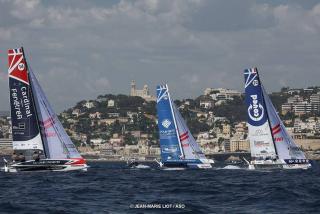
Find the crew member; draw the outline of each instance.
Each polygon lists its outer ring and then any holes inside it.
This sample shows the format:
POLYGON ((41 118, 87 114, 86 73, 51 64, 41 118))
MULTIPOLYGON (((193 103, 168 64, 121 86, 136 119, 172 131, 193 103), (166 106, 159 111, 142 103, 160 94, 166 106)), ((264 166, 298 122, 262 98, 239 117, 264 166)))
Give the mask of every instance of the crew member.
POLYGON ((19 157, 19 161, 21 162, 25 162, 25 157, 22 152, 21 154, 20 152, 19 157))
POLYGON ((18 162, 19 160, 19 158, 17 154, 15 153, 17 152, 13 152, 12 157, 13 162, 18 162))
POLYGON ((37 163, 40 159, 40 157, 37 151, 34 151, 33 158, 37 163))

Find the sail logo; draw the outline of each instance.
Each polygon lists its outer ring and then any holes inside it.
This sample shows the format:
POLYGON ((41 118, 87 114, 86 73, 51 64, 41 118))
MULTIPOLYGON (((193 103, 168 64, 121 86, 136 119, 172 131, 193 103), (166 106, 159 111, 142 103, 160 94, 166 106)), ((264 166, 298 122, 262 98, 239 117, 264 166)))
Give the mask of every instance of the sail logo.
POLYGON ((169 128, 169 127, 171 124, 170 120, 166 119, 164 119, 161 124, 162 124, 163 127, 168 128, 169 128))
POLYGON ((23 71, 24 71, 25 67, 25 64, 23 63, 19 63, 18 68, 18 70, 23 71))
POLYGON ((164 100, 168 100, 169 98, 167 86, 161 85, 159 87, 158 85, 157 92, 157 103, 159 103, 162 99, 164 100))
POLYGON ((251 120, 256 121, 256 122, 261 120, 263 118, 264 114, 264 110, 263 106, 259 103, 258 102, 257 95, 252 95, 250 96, 252 99, 252 104, 249 105, 248 110, 248 114, 251 120))
POLYGON ((177 147, 172 146, 170 147, 164 147, 162 150, 163 153, 173 153, 177 152, 178 148, 177 150, 177 147))
POLYGON ((283 137, 275 137, 274 140, 276 142, 282 142, 284 140, 283 137))

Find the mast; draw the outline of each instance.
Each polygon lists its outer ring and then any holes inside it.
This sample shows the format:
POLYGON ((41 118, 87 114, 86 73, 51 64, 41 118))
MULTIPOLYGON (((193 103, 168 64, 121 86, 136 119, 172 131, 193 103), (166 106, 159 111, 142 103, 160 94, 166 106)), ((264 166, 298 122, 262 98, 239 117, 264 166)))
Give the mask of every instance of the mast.
POLYGON ((22 52, 23 56, 25 59, 25 63, 27 71, 30 87, 31 92, 31 96, 35 112, 36 119, 37 123, 37 125, 41 139, 43 147, 45 157, 48 158, 49 154, 47 156, 46 146, 44 145, 44 141, 41 129, 39 125, 39 121, 40 122, 38 117, 38 113, 36 105, 34 96, 32 90, 32 82, 30 76, 28 65, 24 51, 23 47, 21 47, 22 52))
POLYGON ((179 145, 181 152, 182 157, 185 158, 184 152, 182 147, 180 138, 179 134, 176 120, 175 115, 173 109, 172 102, 169 91, 167 83, 166 86, 167 90, 169 101, 171 113, 172 114, 175 127, 176 133, 178 139, 179 145))

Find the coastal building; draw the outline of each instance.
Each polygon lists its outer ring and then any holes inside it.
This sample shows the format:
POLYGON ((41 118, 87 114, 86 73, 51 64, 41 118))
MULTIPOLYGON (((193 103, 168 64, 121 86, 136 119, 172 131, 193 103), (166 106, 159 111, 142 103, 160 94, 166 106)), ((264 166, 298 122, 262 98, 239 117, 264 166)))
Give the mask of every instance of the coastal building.
POLYGON ((136 89, 136 84, 134 80, 132 80, 131 85, 130 96, 137 96, 141 97, 147 101, 154 101, 157 99, 154 96, 150 95, 148 85, 144 85, 143 89, 136 89))
POLYGON ((303 132, 308 133, 318 133, 320 130, 320 123, 318 118, 311 117, 307 119, 305 120, 307 121, 303 121, 299 119, 295 119, 294 124, 294 133, 299 133, 303 132))
POLYGON ((96 138, 94 139, 90 139, 90 141, 91 145, 95 146, 99 146, 106 141, 101 138, 96 138))
POLYGON ((111 99, 109 101, 108 99, 107 106, 108 107, 114 107, 115 105, 115 101, 111 99))
POLYGON ((149 155, 154 156, 160 156, 160 147, 156 146, 150 146, 149 149, 149 155))
POLYGON ((89 118, 91 119, 95 119, 94 118, 100 119, 102 114, 100 112, 97 112, 89 114, 89 118))
POLYGON ((312 94, 310 97, 310 102, 314 109, 317 109, 318 113, 320 110, 320 92, 316 93, 318 94, 312 94))
POLYGON ((313 106, 312 104, 307 102, 308 101, 303 101, 305 102, 295 103, 293 106, 293 112, 298 115, 302 115, 307 113, 311 113, 312 112, 317 111, 317 107, 313 106))
POLYGON ((215 103, 214 102, 212 99, 207 98, 205 99, 201 99, 200 102, 200 107, 207 109, 213 108, 215 103))
POLYGON ((230 152, 230 140, 229 139, 225 139, 223 142, 225 150, 225 152, 230 152))
POLYGON ((248 140, 244 140, 233 138, 230 141, 230 151, 233 152, 245 151, 248 152, 250 151, 250 144, 248 140))
POLYGON ((223 124, 222 127, 222 133, 226 136, 230 137, 231 131, 231 126, 228 124, 223 124))
POLYGON ((92 101, 88 101, 84 103, 83 106, 87 108, 87 109, 91 109, 91 108, 95 107, 95 103, 92 101))
POLYGON ((299 95, 295 95, 287 99, 287 103, 282 104, 281 109, 282 114, 286 114, 288 112, 292 112, 296 114, 297 115, 303 115, 308 113, 317 112, 320 110, 319 106, 320 102, 320 94, 314 94, 310 96, 309 100, 305 100, 299 95))
POLYGON ((120 117, 120 113, 116 112, 110 112, 112 113, 107 113, 109 119, 110 118, 116 118, 120 117))
POLYGON ((124 143, 123 137, 117 134, 113 134, 112 138, 109 139, 109 144, 113 146, 113 147, 118 146, 118 147, 123 146, 123 141, 124 143))
POLYGON ((82 113, 80 109, 75 109, 72 111, 72 115, 77 116, 75 117, 79 117, 82 113))
POLYGON ((0 138, 0 150, 3 149, 11 149, 12 147, 12 139, 6 138, 0 138))
POLYGON ((124 150, 124 155, 128 157, 139 157, 139 146, 137 145, 125 145, 124 150))
POLYGON ((302 90, 306 93, 312 93, 316 90, 313 88, 306 88, 302 90))
POLYGON ((291 90, 287 90, 287 94, 293 95, 294 94, 300 94, 301 89, 289 89, 291 90))
POLYGON ((236 90, 231 89, 219 88, 206 88, 204 91, 204 95, 218 94, 219 95, 225 95, 229 97, 230 95, 230 97, 235 96, 241 96, 242 93, 236 90))
POLYGON ((96 100, 97 102, 101 103, 102 102, 106 102, 107 101, 107 97, 101 95, 100 94, 96 100))
POLYGON ((215 105, 220 105, 226 101, 229 100, 233 100, 235 96, 238 97, 239 97, 243 94, 240 92, 235 90, 222 88, 206 88, 204 91, 204 95, 208 95, 215 101, 215 105))
POLYGON ((126 123, 130 120, 129 119, 128 117, 119 117, 117 118, 112 118, 100 119, 97 121, 97 125, 110 125, 116 122, 117 120, 120 123, 126 123))

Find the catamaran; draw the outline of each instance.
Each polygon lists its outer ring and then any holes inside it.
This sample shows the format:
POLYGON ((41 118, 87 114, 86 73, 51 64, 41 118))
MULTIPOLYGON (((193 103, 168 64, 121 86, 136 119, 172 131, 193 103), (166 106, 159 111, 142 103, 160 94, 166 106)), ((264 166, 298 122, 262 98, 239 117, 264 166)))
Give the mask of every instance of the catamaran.
POLYGON ((75 146, 65 131, 56 114, 55 114, 34 74, 28 65, 25 56, 23 48, 8 50, 8 61, 9 85, 10 95, 13 147, 15 159, 9 163, 6 161, 4 169, 6 172, 27 171, 40 171, 38 170, 54 171, 87 170, 86 160, 80 155, 75 146))
POLYGON ((161 161, 157 161, 161 167, 169 169, 202 168, 212 168, 213 160, 207 159, 196 142, 186 124, 178 109, 171 99, 168 87, 167 85, 158 85, 157 88, 157 102, 158 124, 160 139, 161 161))
POLYGON ((249 169, 266 168, 298 169, 306 169, 312 167, 308 159, 306 159, 305 155, 294 142, 290 135, 288 133, 263 86, 260 80, 257 68, 252 68, 244 70, 245 84, 245 101, 247 106, 249 138, 251 151, 252 160, 247 162, 249 166, 249 169))

